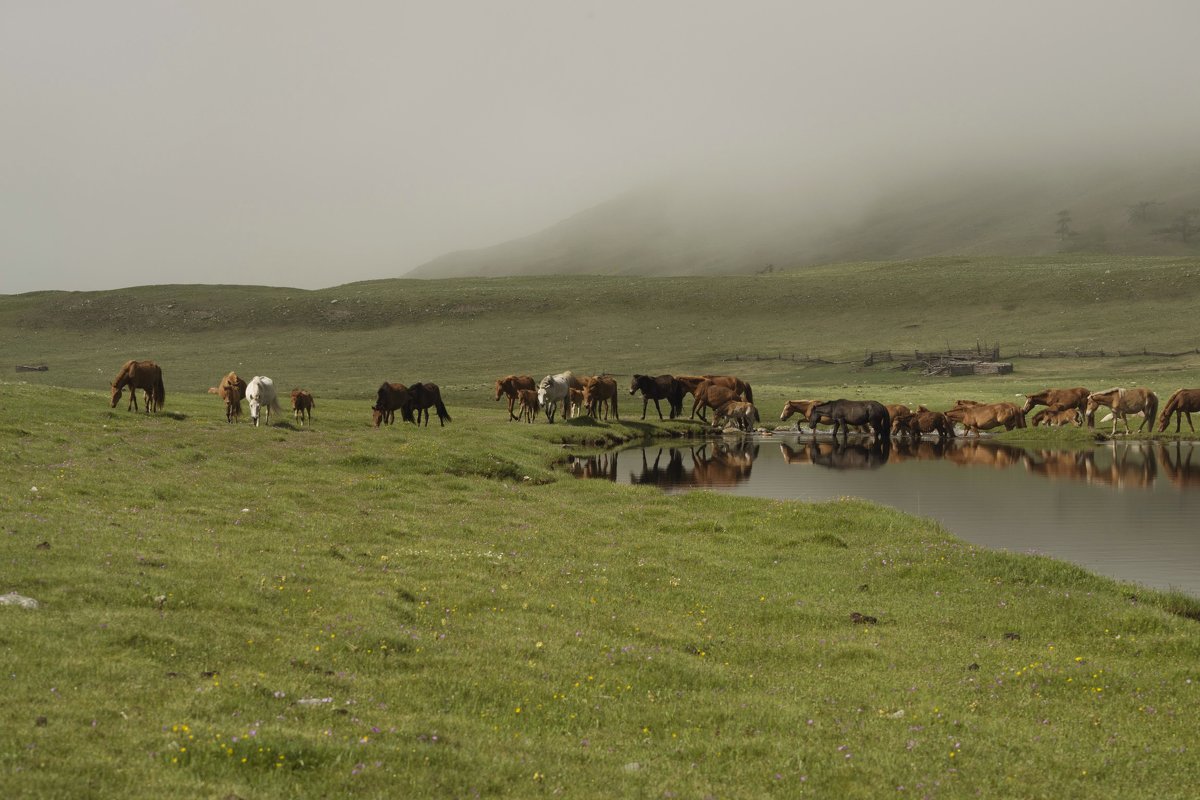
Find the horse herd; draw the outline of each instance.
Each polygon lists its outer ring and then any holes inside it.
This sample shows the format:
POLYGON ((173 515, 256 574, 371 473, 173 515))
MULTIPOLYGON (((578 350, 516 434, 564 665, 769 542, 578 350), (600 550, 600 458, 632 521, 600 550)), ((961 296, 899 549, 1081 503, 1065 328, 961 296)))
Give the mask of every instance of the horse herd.
MULTIPOLYGON (((1200 411, 1200 389, 1178 389, 1168 398, 1160 416, 1158 397, 1151 389, 1116 387, 1095 393, 1083 387, 1047 389, 1026 395, 1023 406, 1010 402, 987 403, 963 399, 944 411, 869 400, 788 400, 778 418, 783 422, 797 414, 816 431, 817 424, 831 424, 833 434, 845 440, 851 428, 876 436, 917 438, 930 433, 941 439, 954 437, 958 425, 967 436, 1002 426, 1007 430, 1027 427, 1026 415, 1040 406, 1029 422, 1033 425, 1094 427, 1096 411, 1108 407, 1114 436, 1119 421, 1130 434, 1129 416, 1142 416, 1138 431, 1153 427, 1156 414, 1160 432, 1165 431, 1174 415, 1177 434, 1185 415, 1193 433, 1192 412, 1200 411)), ((569 370, 535 380, 529 375, 509 375, 495 381, 495 401, 507 397, 508 419, 533 423, 540 411, 551 425, 557 416, 619 419, 617 380, 606 374, 578 378, 569 370)), ((760 421, 750 384, 734 375, 633 375, 629 387, 629 395, 642 394, 644 421, 651 401, 662 420, 661 400, 667 400, 670 419, 682 416, 685 396, 692 396, 691 416, 707 423, 706 409, 713 410, 712 425, 728 424, 748 432, 760 421)), ((405 421, 428 425, 430 407, 434 409, 442 426, 451 420, 436 383, 420 382, 409 385, 385 382, 378 389, 372 411, 372 425, 391 424, 397 410, 405 421)), ((240 420, 242 399, 248 400, 252 423, 282 412, 272 379, 257 375, 247 382, 231 371, 210 392, 223 399, 228 423, 240 420)), ((112 382, 111 407, 115 408, 126 388, 130 389, 129 410, 138 410, 137 391, 143 391, 145 412, 160 411, 166 400, 161 368, 152 361, 127 361, 112 382)), ((302 389, 291 390, 293 415, 300 424, 310 418, 315 404, 312 394, 302 389)))

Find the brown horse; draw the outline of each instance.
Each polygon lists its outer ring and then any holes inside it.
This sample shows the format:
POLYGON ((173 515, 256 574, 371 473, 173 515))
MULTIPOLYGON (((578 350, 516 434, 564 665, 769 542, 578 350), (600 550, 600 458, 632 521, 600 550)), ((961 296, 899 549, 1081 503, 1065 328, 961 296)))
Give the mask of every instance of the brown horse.
POLYGON ((517 395, 521 410, 520 419, 524 419, 528 423, 533 423, 539 409, 538 392, 534 389, 518 389, 517 395))
POLYGON ((1157 395, 1149 389, 1143 388, 1125 389, 1120 386, 1101 392, 1095 392, 1088 395, 1085 413, 1088 427, 1095 427, 1095 411, 1101 406, 1111 407, 1113 414, 1113 425, 1112 434, 1115 435, 1118 421, 1124 422, 1127 434, 1131 432, 1127 415, 1140 412, 1144 413, 1144 418, 1139 428, 1139 432, 1148 425, 1153 429, 1153 421, 1157 413, 1158 403, 1157 395))
POLYGON ((297 389, 291 390, 291 401, 295 419, 303 425, 306 418, 311 421, 311 413, 313 408, 315 408, 315 402, 312 394, 305 390, 297 389))
POLYGON ((645 419, 649 401, 654 400, 661 421, 663 419, 659 399, 667 399, 669 404, 669 413, 671 420, 681 413, 683 389, 672 375, 668 374, 652 376, 633 374, 629 392, 631 396, 641 390, 643 398, 643 413, 641 419, 645 419))
MULTIPOLYGON (((785 421, 798 414, 801 418, 794 426, 798 432, 802 426, 802 422, 808 420, 810 409, 827 401, 815 400, 793 400, 786 402, 779 417, 780 421, 785 421)), ((817 424, 832 424, 833 420, 829 416, 824 416, 819 419, 817 424)), ((864 426, 851 426, 860 432, 864 432, 864 426)), ((815 434, 815 425, 812 430, 815 434)))
POLYGON ((377 391, 377 400, 372 409, 373 413, 372 420, 374 427, 379 427, 381 423, 391 425, 394 421, 394 411, 400 410, 405 421, 413 421, 411 406, 411 395, 408 388, 404 384, 384 382, 377 391))
POLYGON ((1159 432, 1165 431, 1168 425, 1172 414, 1176 415, 1176 433, 1180 432, 1182 417, 1186 414, 1189 427, 1195 432, 1191 417, 1192 412, 1200 411, 1200 389, 1181 389, 1175 391, 1167 400, 1159 421, 1159 432))
POLYGON ((613 417, 619 420, 619 415, 617 405, 618 391, 616 383, 612 377, 606 375, 586 377, 582 381, 582 404, 588 416, 596 418, 602 409, 604 419, 608 419, 610 410, 613 417))
POLYGON ((495 383, 495 400, 499 401, 502 395, 507 396, 508 402, 509 421, 517 420, 521 417, 514 413, 514 408, 519 398, 517 393, 521 390, 536 390, 536 383, 531 376, 514 374, 498 379, 495 383))
POLYGON ((904 416, 893 418, 893 434, 901 432, 908 434, 911 439, 919 439, 922 434, 936 433, 940 440, 955 437, 953 422, 943 412, 929 411, 917 411, 904 416))
POLYGON ((695 399, 697 389, 705 383, 727 387, 734 391, 740 398, 753 403, 752 387, 748 383, 734 376, 702 375, 704 376, 674 376, 681 389, 681 394, 692 394, 695 399))
POLYGON ((140 389, 144 391, 145 413, 160 410, 165 403, 165 390, 160 367, 153 361, 146 360, 142 361, 130 360, 124 364, 112 383, 111 408, 116 407, 126 386, 130 387, 130 398, 127 410, 138 410, 136 391, 140 389))
POLYGON ((439 418, 440 427, 452 420, 442 400, 439 387, 433 383, 416 383, 409 386, 409 411, 406 419, 420 426, 423 415, 425 426, 428 426, 429 416, 429 408, 434 407, 439 418), (416 413, 415 420, 412 419, 412 412, 415 408, 416 413))
POLYGON ((1074 406, 1058 410, 1047 407, 1037 412, 1030 421, 1032 426, 1056 427, 1079 424, 1080 413, 1074 406))
POLYGON ((703 411, 707 408, 717 409, 729 402, 742 399, 732 388, 704 381, 695 387, 694 394, 694 401, 691 415, 693 419, 698 414, 702 421, 709 422, 703 411))
POLYGON ((979 438, 981 430, 988 430, 1002 425, 1007 430, 1026 427, 1024 415, 1015 404, 1005 402, 992 404, 985 404, 972 401, 958 401, 958 405, 945 412, 945 416, 954 422, 963 424, 967 431, 965 435, 969 436, 972 431, 979 438))
POLYGON ((247 384, 245 380, 240 378, 235 372, 232 371, 223 377, 217 389, 217 394, 224 400, 227 422, 233 423, 240 419, 242 408, 241 403, 245 396, 247 384))
POLYGON ((813 430, 821 419, 828 418, 832 421, 833 429, 832 434, 836 438, 840 429, 843 441, 847 438, 849 426, 868 426, 874 430, 876 438, 880 440, 886 439, 890 442, 891 419, 887 410, 881 403, 871 400, 855 400, 840 399, 821 403, 812 407, 809 412, 809 420, 813 430))
POLYGON ((1026 395, 1027 399, 1022 409, 1022 413, 1027 414, 1036 406, 1043 405, 1052 411, 1061 411, 1067 409, 1074 409, 1078 411, 1077 418, 1081 425, 1085 412, 1089 390, 1082 387, 1076 387, 1067 389, 1057 389, 1049 388, 1033 394, 1026 395))
POLYGON ((719 426, 724 419, 732 421, 738 429, 747 432, 752 431, 756 423, 760 422, 760 417, 757 409, 753 404, 746 401, 735 401, 727 403, 714 411, 714 424, 719 426))

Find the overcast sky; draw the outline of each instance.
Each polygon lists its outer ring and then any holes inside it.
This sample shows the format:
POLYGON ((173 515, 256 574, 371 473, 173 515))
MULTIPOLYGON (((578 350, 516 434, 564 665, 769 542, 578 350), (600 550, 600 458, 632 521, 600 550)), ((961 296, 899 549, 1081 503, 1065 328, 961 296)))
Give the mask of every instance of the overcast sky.
POLYGON ((1152 151, 1200 141, 1200 2, 1174 2, 862 2, 546 1, 406 2, 35 0, 0 0, 0 295, 39 289, 95 289, 159 283, 249 283, 314 288, 398 275, 438 255, 527 235, 633 187, 711 169, 755 175, 832 166, 862 180, 900 165, 971 158, 1020 159, 1032 153, 1152 151))

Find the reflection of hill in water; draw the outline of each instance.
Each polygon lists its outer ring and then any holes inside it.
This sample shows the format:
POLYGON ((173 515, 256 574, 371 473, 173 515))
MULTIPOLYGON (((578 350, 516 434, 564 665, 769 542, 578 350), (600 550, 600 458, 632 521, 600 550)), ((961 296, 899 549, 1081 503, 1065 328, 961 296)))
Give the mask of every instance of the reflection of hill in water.
MULTIPOLYGON (((1134 442, 1082 450, 1029 449, 1010 444, 985 441, 849 442, 813 438, 778 444, 783 463, 791 465, 811 465, 834 470, 871 470, 908 461, 940 460, 964 467, 999 469, 1023 467, 1028 474, 1052 480, 1067 480, 1117 488, 1142 488, 1151 486, 1160 475, 1179 488, 1200 488, 1199 448, 1189 442, 1154 443, 1134 442)), ((749 480, 761 444, 750 439, 733 442, 709 442, 699 446, 645 448, 574 457, 570 466, 576 477, 618 480, 618 458, 631 467, 629 483, 659 486, 665 489, 730 488, 749 480)))

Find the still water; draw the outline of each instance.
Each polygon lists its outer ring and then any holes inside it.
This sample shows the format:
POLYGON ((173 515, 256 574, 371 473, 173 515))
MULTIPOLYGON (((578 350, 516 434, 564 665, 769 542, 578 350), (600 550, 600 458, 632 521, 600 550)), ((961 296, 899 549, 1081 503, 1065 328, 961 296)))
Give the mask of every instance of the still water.
POLYGON ((852 441, 846 445, 795 434, 713 441, 684 447, 652 446, 574 458, 571 468, 577 476, 656 486, 668 492, 705 489, 756 497, 818 501, 853 496, 935 519, 961 539, 989 548, 1047 555, 1078 564, 1094 572, 1160 589, 1176 589, 1200 597, 1200 443, 1111 443, 1080 451, 1028 449, 989 441, 897 443, 885 448, 852 441))

